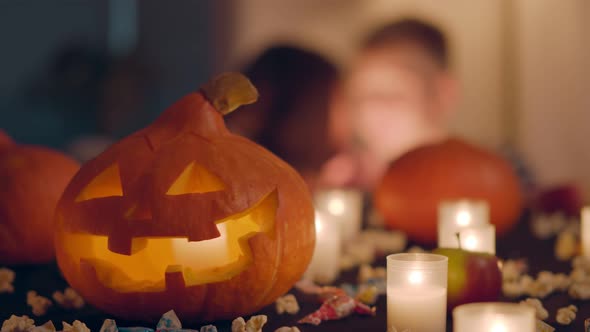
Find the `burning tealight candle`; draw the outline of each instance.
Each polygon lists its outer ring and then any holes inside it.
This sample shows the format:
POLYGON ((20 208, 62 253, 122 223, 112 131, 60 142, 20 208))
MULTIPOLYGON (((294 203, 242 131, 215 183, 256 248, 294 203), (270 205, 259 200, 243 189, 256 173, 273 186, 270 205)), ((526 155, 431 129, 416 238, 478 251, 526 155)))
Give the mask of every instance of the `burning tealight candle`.
POLYGON ((535 319, 535 310, 531 307, 513 303, 472 303, 456 307, 453 311, 453 318, 454 332, 471 332, 475 331, 482 332, 533 332, 536 330, 535 319))
POLYGON ((459 246, 457 234, 461 229, 489 224, 489 208, 487 203, 482 201, 459 200, 461 201, 455 201, 441 202, 439 206, 438 233, 438 247, 455 248, 459 246))
POLYGON ((590 258, 590 206, 587 206, 582 209, 581 216, 581 235, 583 254, 585 257, 590 258))
POLYGON ((460 243, 461 248, 469 251, 489 253, 495 255, 495 226, 490 224, 487 225, 477 226, 462 229, 459 232, 459 236, 458 240, 460 243))
POLYGON ((334 219, 341 223, 343 241, 346 243, 356 237, 360 231, 361 227, 362 213, 362 203, 363 197, 360 191, 349 189, 328 189, 316 192, 314 198, 317 209, 325 213, 332 215, 334 219))
POLYGON ((387 321, 388 331, 402 331, 406 329, 417 332, 438 332, 445 331, 446 325, 447 283, 448 257, 440 255, 420 253, 401 253, 387 256, 387 321))
POLYGON ((311 262, 304 276, 322 283, 329 283, 336 279, 339 273, 339 260, 341 249, 341 245, 340 226, 339 222, 335 221, 331 215, 324 213, 320 211, 316 211, 315 217, 316 241, 315 247, 311 262))

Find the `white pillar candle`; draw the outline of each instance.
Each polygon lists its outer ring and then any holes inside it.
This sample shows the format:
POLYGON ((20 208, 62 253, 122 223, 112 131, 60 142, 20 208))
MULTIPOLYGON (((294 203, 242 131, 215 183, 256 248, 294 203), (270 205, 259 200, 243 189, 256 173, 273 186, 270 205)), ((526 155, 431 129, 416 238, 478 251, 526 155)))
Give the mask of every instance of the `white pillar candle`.
POLYGON ((401 253, 387 256, 387 321, 388 331, 401 331, 408 329, 414 332, 444 332, 446 328, 447 282, 448 257, 440 255, 419 253, 401 253))
POLYGON ((472 303, 456 307, 453 311, 453 332, 460 332, 535 332, 535 310, 531 307, 513 303, 472 303))
POLYGON ((590 206, 587 206, 582 209, 581 214, 581 238, 582 242, 583 254, 585 257, 590 258, 590 206))
POLYGON ((358 190, 346 189, 329 189, 316 192, 314 196, 315 204, 316 208, 322 212, 332 215, 334 219, 341 223, 343 242, 347 243, 359 234, 361 228, 363 199, 362 193, 358 190))
POLYGON ((465 228, 459 231, 459 236, 458 240, 462 249, 475 252, 482 252, 491 254, 495 255, 496 248, 495 241, 495 226, 490 224, 487 225, 477 226, 465 228))
POLYGON ((316 210, 315 217, 316 241, 314 251, 311 262, 305 274, 305 277, 321 283, 329 284, 338 277, 340 270, 339 264, 340 262, 341 247, 340 224, 330 215, 316 210))
POLYGON ((438 232, 438 247, 457 248, 459 245, 457 237, 457 233, 464 228, 489 224, 489 207, 487 203, 483 201, 458 200, 460 201, 448 201, 439 203, 438 232))

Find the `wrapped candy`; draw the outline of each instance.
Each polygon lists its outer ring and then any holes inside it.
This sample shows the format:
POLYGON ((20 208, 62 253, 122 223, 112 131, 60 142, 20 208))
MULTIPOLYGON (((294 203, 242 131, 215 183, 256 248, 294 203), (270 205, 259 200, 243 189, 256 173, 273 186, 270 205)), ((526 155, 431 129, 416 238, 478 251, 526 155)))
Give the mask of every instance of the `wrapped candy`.
POLYGON ((175 313, 174 310, 170 310, 162 315, 157 325, 157 330, 172 329, 182 329, 182 325, 179 319, 175 313))
MULTIPOLYGON (((154 330, 150 328, 144 327, 119 327, 118 330, 118 332, 154 332, 154 330)), ((168 331, 170 330, 165 330, 168 331)))
POLYGON ((202 326, 199 331, 200 332, 217 332, 217 330, 216 326, 212 325, 205 325, 207 326, 202 326))
POLYGON ((361 285, 357 294, 355 298, 362 303, 369 305, 373 305, 377 301, 379 294, 377 287, 372 285, 361 285))
POLYGON ((324 302, 319 309, 298 321, 298 323, 306 323, 314 325, 319 325, 322 321, 333 320, 337 320, 348 316, 354 313, 365 315, 375 315, 375 309, 368 306, 346 295, 336 295, 324 302))

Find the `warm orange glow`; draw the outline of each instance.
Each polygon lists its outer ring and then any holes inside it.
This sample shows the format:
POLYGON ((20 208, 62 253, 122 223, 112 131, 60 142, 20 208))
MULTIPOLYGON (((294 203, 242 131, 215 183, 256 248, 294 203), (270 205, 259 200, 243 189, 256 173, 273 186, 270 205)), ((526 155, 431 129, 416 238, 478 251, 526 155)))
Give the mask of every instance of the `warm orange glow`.
POLYGON ((194 162, 192 162, 185 168, 181 174, 175 181, 169 189, 166 195, 179 195, 193 193, 202 193, 225 190, 225 186, 221 180, 202 166, 194 162))
POLYGON ((121 184, 118 164, 115 163, 109 167, 97 176, 85 187, 82 190, 78 195, 75 200, 77 202, 103 197, 118 196, 123 196, 122 186, 121 184))
POLYGON ((218 238, 204 241, 188 242, 186 238, 134 238, 132 246, 142 248, 131 255, 122 255, 108 250, 108 236, 66 233, 62 241, 66 249, 76 261, 87 261, 95 267, 98 278, 105 286, 122 292, 143 291, 160 291, 165 288, 165 272, 182 271, 187 286, 223 281, 229 279, 243 271, 252 261, 252 255, 247 240, 258 233, 265 233, 271 237, 278 203, 277 193, 273 192, 253 207, 239 214, 216 222, 221 234, 218 238))

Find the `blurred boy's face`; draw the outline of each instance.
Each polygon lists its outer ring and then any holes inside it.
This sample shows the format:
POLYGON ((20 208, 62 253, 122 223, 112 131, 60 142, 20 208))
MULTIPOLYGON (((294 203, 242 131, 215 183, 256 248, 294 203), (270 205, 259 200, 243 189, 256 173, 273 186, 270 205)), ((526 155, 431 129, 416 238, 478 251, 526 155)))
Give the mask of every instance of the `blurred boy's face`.
POLYGON ((350 73, 346 89, 350 104, 353 131, 364 148, 381 160, 389 161, 415 147, 441 135, 444 131, 444 114, 448 103, 443 102, 443 95, 448 91, 442 85, 443 71, 421 50, 409 45, 392 48, 381 48, 364 51, 357 60, 350 73))

